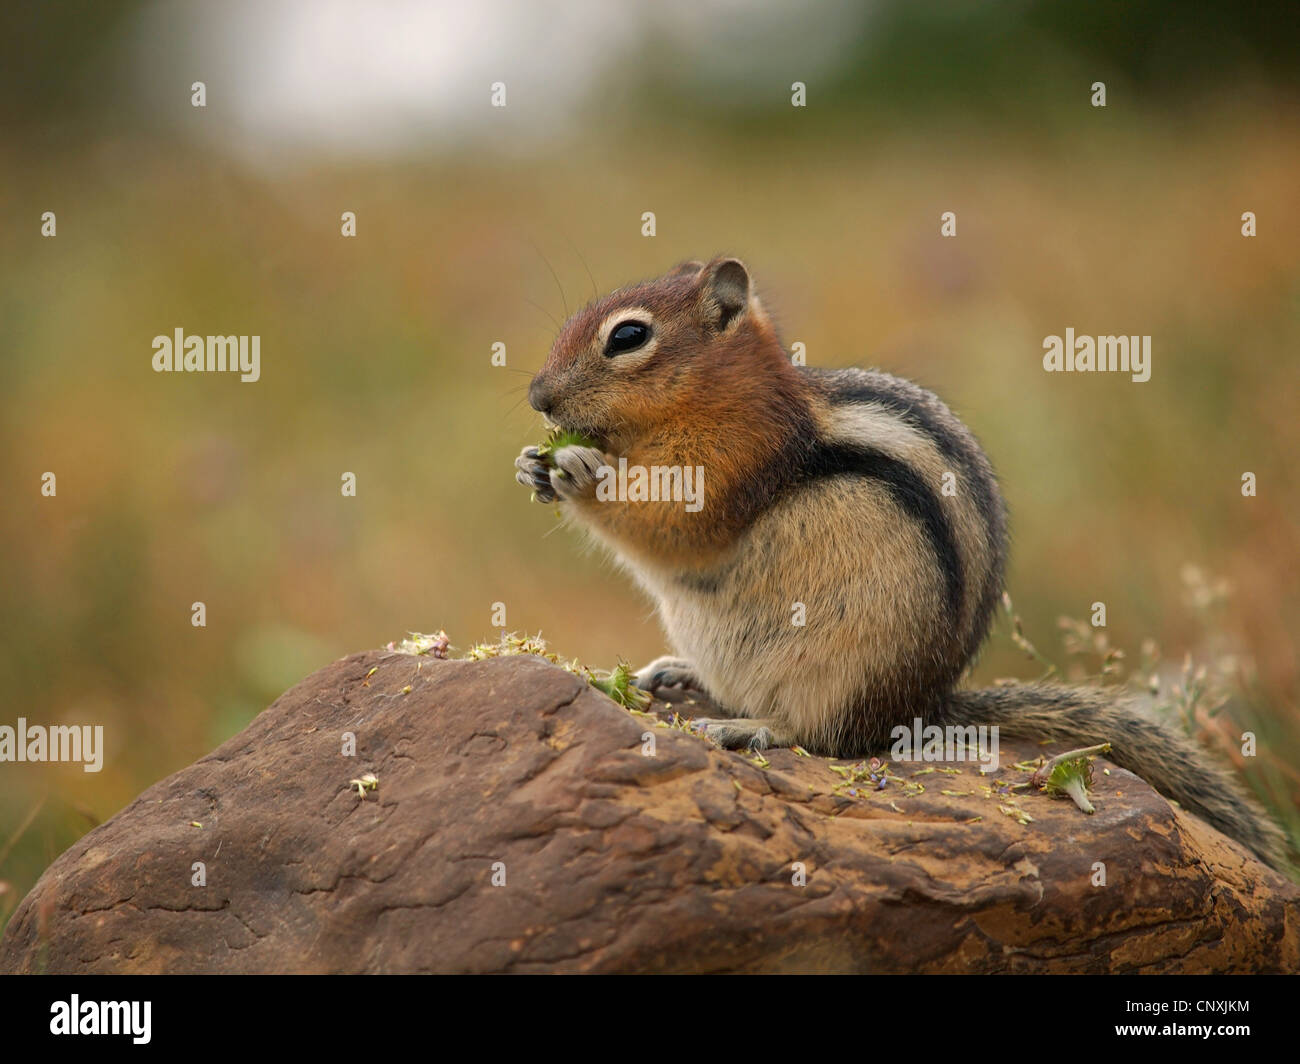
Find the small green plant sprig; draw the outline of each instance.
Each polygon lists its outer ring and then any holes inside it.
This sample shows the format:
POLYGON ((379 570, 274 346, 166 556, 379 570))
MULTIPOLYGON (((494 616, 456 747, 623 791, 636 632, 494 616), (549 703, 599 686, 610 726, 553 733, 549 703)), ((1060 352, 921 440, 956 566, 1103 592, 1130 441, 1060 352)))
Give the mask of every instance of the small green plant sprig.
POLYGON ((355 787, 360 798, 364 800, 368 792, 377 790, 379 785, 378 777, 373 772, 368 772, 357 778, 355 778, 349 781, 349 788, 355 787))
POLYGON ((1044 787, 1048 794, 1058 797, 1069 797, 1084 814, 1094 814, 1095 809, 1089 798, 1089 790, 1093 783, 1092 756, 1109 753, 1112 748, 1108 742, 1096 746, 1070 751, 1055 757, 1032 775, 1031 784, 1044 787))
POLYGON ((572 446, 590 447, 594 448, 599 446, 598 442, 579 432, 555 427, 549 431, 546 438, 537 448, 538 455, 549 467, 554 465, 554 454, 565 447, 572 446))
POLYGON ((634 685, 630 668, 625 662, 619 662, 615 669, 607 673, 599 674, 588 674, 589 682, 618 704, 629 709, 639 710, 648 705, 652 699, 649 694, 634 685))

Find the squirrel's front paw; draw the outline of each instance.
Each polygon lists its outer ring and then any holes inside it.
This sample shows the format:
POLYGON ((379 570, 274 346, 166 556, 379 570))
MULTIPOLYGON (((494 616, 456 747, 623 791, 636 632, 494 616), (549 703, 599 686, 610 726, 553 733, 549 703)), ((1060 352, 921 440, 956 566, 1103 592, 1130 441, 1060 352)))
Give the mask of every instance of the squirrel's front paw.
POLYGON ((704 689, 696 674, 694 665, 690 660, 672 656, 661 656, 640 669, 634 675, 633 680, 636 686, 648 692, 652 693, 661 687, 674 687, 693 688, 702 692, 704 689))
POLYGON ((532 489, 535 500, 544 503, 554 502, 557 497, 551 482, 551 469, 545 460, 541 457, 539 449, 534 446, 525 447, 515 462, 517 482, 532 489))
POLYGON ((562 447, 551 456, 555 467, 550 470, 549 483, 553 493, 563 499, 574 499, 592 494, 596 485, 600 468, 608 464, 603 453, 595 448, 573 445, 562 447))

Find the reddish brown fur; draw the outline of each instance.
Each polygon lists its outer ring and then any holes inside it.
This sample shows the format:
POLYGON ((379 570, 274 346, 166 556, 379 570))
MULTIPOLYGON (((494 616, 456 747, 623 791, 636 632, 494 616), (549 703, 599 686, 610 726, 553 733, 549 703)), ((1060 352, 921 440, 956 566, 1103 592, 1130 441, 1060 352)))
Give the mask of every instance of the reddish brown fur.
POLYGON ((719 332, 710 322, 717 309, 705 286, 710 266, 699 272, 673 275, 622 289, 590 304, 567 321, 538 376, 539 386, 562 398, 552 412, 554 422, 599 438, 606 452, 625 457, 631 466, 701 466, 705 471, 705 511, 692 514, 679 505, 647 507, 633 503, 578 500, 585 517, 633 552, 661 563, 696 567, 715 561, 754 517, 761 499, 770 496, 770 487, 762 492, 754 477, 778 464, 784 451, 798 453, 810 435, 807 385, 792 365, 765 313, 750 311, 719 332), (648 361, 622 375, 612 373, 598 344, 597 330, 616 310, 641 307, 652 312, 658 346, 648 361))

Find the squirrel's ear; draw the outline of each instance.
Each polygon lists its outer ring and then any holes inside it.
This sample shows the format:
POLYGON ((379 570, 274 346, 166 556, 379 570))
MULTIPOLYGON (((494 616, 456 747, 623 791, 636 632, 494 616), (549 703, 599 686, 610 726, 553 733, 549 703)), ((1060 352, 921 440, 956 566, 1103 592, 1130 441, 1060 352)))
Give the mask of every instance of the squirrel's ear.
POLYGON ((702 307, 705 320, 714 328, 722 332, 736 317, 747 311, 751 296, 750 278, 745 265, 737 259, 729 258, 715 261, 709 265, 704 275, 701 291, 702 307))
POLYGON ((699 273, 704 267, 704 263, 697 260, 691 260, 680 263, 666 274, 667 277, 693 276, 699 273))

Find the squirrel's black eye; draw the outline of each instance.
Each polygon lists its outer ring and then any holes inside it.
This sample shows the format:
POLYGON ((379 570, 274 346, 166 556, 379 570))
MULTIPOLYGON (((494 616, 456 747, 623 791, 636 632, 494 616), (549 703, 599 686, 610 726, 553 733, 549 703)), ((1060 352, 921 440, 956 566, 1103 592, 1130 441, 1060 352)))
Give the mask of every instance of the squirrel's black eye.
POLYGON ((628 321, 620 324, 613 329, 609 337, 605 352, 607 357, 635 350, 644 344, 649 336, 649 328, 640 322, 628 321))

